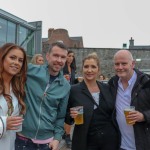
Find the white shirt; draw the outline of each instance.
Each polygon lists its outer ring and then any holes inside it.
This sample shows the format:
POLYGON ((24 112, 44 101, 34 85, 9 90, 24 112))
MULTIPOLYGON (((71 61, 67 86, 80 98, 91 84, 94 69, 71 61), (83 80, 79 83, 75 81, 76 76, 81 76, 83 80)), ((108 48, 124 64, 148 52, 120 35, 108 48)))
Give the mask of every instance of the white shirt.
MULTIPOLYGON (((91 94, 96 103, 99 105, 99 96, 100 92, 95 92, 91 93, 91 94)), ((96 107, 98 106, 94 104, 94 109, 98 108, 96 107)))
MULTIPOLYGON (((6 124, 7 116, 8 108, 7 103, 3 95, 0 95, 0 116, 4 124, 4 133, 1 139, 0 140, 0 150, 15 150, 15 144, 16 132, 18 132, 18 129, 17 131, 13 130, 6 130, 6 124)), ((13 110, 12 116, 18 116, 19 114, 19 108, 18 101, 16 97, 12 91, 11 89, 10 94, 12 98, 12 102, 14 107, 14 112, 13 110)))
POLYGON ((124 90, 123 86, 120 80, 120 78, 118 82, 118 87, 116 101, 116 118, 120 129, 121 135, 121 148, 128 150, 136 150, 135 141, 133 126, 131 125, 127 125, 124 113, 124 109, 129 106, 130 106, 131 102, 131 93, 134 85, 136 81, 137 77, 135 71, 131 78, 128 82, 128 87, 124 90))

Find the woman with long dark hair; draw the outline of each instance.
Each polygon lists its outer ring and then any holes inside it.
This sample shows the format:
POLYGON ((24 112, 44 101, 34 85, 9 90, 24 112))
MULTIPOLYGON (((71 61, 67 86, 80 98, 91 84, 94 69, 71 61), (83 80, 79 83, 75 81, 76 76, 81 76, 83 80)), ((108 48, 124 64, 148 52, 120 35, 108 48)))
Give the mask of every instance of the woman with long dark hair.
POLYGON ((21 116, 19 115, 23 115, 25 112, 25 105, 23 100, 25 95, 24 87, 26 79, 27 62, 26 55, 26 54, 23 48, 12 43, 7 43, 1 47, 0 50, 0 149, 13 150, 14 150, 14 145, 16 136, 16 132, 20 130, 19 128, 21 125, 23 120, 21 116))
POLYGON ((74 84, 75 80, 75 74, 76 68, 75 55, 73 51, 69 50, 68 52, 67 59, 65 65, 63 69, 63 71, 65 78, 69 81, 71 85, 74 84))
MULTIPOLYGON (((68 53, 66 62, 63 70, 64 76, 68 81, 71 85, 75 83, 75 74, 76 68, 75 55, 73 51, 69 50, 68 53)), ((71 137, 70 139, 71 126, 65 123, 64 127, 65 131, 64 137, 62 138, 64 138, 67 145, 67 147, 71 147, 71 137)))

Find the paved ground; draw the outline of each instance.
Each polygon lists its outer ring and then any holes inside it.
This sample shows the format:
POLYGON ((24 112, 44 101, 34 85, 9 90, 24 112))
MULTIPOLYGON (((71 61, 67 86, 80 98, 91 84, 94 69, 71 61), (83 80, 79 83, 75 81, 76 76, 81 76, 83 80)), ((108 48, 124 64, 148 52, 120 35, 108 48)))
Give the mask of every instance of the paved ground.
MULTIPOLYGON (((59 150, 71 150, 69 147, 68 149, 65 142, 63 138, 62 141, 61 141, 59 146, 59 150)), ((74 127, 74 125, 72 125, 71 134, 71 138, 72 140, 72 135, 74 127)))
POLYGON ((60 143, 59 148, 59 150, 72 150, 69 148, 67 148, 64 140, 63 139, 60 143))

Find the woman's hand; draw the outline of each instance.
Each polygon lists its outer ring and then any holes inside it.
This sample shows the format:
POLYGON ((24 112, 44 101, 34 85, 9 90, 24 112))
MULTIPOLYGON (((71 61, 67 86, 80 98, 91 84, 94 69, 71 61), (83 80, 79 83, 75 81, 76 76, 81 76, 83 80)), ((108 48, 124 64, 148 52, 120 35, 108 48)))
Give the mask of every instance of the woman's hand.
POLYGON ((22 124, 23 118, 19 116, 8 116, 7 119, 7 130, 17 130, 20 124, 21 125, 22 124))
POLYGON ((70 115, 72 118, 76 118, 78 114, 78 110, 77 110, 74 108, 70 108, 70 115))

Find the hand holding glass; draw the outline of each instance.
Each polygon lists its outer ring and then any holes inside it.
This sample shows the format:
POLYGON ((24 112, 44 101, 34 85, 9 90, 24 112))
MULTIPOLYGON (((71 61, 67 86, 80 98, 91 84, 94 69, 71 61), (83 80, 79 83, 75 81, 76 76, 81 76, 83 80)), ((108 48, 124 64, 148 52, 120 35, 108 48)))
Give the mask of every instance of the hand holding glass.
POLYGON ((135 111, 135 107, 134 106, 130 106, 124 109, 124 113, 126 118, 126 122, 128 125, 132 125, 136 123, 134 122, 135 123, 131 122, 133 123, 130 122, 134 120, 130 119, 127 118, 127 117, 129 114, 129 112, 134 111, 135 111))
POLYGON ((21 131, 21 130, 23 119, 21 116, 8 116, 7 119, 7 130, 16 130, 16 132, 21 131))
POLYGON ((83 106, 78 106, 70 108, 71 111, 77 111, 77 116, 74 118, 75 122, 76 125, 80 125, 84 123, 83 116, 83 106))

